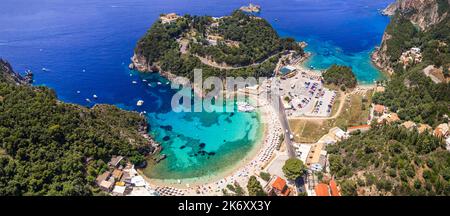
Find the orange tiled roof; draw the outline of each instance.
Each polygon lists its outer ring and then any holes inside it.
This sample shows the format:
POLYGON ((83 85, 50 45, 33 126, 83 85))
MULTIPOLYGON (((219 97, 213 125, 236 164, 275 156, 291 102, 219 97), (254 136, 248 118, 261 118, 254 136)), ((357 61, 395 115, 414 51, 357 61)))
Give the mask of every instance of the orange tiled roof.
POLYGON ((115 169, 112 174, 113 177, 118 180, 119 179, 122 177, 123 172, 117 169, 115 169))
POLYGON ((387 117, 388 122, 395 122, 400 120, 400 118, 399 118, 397 113, 391 113, 388 118, 387 117))
POLYGON ((331 195, 334 196, 340 196, 340 194, 335 181, 334 180, 333 178, 330 182, 331 195))
POLYGON ((277 178, 272 185, 272 187, 282 192, 286 186, 286 181, 283 179, 279 177, 277 177, 277 178))
POLYGON ((434 130, 434 134, 435 136, 441 138, 439 137, 443 137, 443 133, 441 129, 439 128, 437 128, 434 130))
POLYGON ((321 183, 317 185, 316 186, 315 188, 316 196, 330 196, 328 185, 321 183))
POLYGON ((378 113, 383 113, 385 108, 383 105, 381 105, 377 104, 376 106, 375 104, 374 111, 378 113))
POLYGON ((366 128, 370 128, 370 126, 366 124, 365 125, 353 126, 348 128, 347 130, 354 130, 366 128))

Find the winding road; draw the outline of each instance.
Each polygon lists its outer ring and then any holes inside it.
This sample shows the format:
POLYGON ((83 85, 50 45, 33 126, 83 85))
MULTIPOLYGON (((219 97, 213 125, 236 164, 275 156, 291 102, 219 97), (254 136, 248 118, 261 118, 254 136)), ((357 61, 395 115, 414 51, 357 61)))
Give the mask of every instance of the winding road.
POLYGON ((211 61, 204 57, 199 56, 195 54, 192 55, 196 57, 204 64, 215 68, 227 70, 241 69, 256 66, 262 64, 272 58, 284 52, 285 51, 282 51, 272 55, 264 60, 263 61, 254 63, 249 65, 236 67, 230 66, 223 66, 218 64, 218 63, 211 61))

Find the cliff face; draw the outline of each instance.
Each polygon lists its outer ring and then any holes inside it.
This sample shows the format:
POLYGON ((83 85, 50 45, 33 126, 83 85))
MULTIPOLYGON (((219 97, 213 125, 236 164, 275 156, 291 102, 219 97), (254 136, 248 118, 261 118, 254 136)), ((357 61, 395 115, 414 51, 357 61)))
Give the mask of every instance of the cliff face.
POLYGON ((376 49, 373 53, 371 57, 373 62, 377 67, 386 72, 390 74, 393 74, 394 70, 393 69, 390 61, 390 57, 387 54, 387 47, 386 42, 391 36, 385 32, 382 39, 381 46, 377 48, 376 49))
POLYGON ((24 77, 15 72, 14 71, 11 66, 8 62, 2 59, 0 59, 0 81, 5 81, 9 83, 13 83, 17 84, 24 85, 28 84, 32 82, 32 76, 33 76, 31 72, 27 73, 28 74, 24 77))
MULTIPOLYGON (((444 8, 443 4, 450 4, 450 0, 396 0, 396 1, 383 10, 383 14, 390 16, 401 16, 405 18, 410 21, 413 25, 417 26, 420 31, 426 31, 432 26, 442 21, 449 13, 448 9, 444 8)), ((391 37, 387 32, 384 33, 379 49, 378 47, 372 55, 372 59, 375 65, 385 71, 391 74, 394 72, 392 62, 399 59, 391 59, 387 52, 388 49, 387 42, 391 37)))
POLYGON ((150 67, 149 63, 145 57, 142 54, 138 53, 134 53, 133 57, 131 58, 131 62, 129 66, 130 69, 137 70, 141 72, 148 72, 150 71, 150 67))
POLYGON ((426 30, 429 26, 438 23, 445 17, 445 13, 440 13, 439 8, 439 1, 448 1, 450 4, 450 0, 397 0, 397 1, 388 6, 383 12, 386 16, 387 15, 391 16, 397 13, 401 13, 407 16, 411 22, 417 26, 422 30, 426 30))

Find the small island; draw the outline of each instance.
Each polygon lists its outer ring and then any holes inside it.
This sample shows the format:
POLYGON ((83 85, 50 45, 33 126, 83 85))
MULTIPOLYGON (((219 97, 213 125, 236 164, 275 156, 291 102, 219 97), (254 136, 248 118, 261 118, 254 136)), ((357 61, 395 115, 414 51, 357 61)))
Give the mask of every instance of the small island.
POLYGON ((194 68, 202 68, 204 76, 241 76, 266 77, 271 76, 280 58, 286 55, 296 57, 304 55, 303 48, 292 38, 281 38, 266 20, 259 17, 236 10, 229 16, 219 17, 186 15, 180 16, 173 14, 161 15, 161 18, 157 21, 137 44, 130 68, 143 72, 158 71, 165 76, 170 74, 192 78, 194 68))

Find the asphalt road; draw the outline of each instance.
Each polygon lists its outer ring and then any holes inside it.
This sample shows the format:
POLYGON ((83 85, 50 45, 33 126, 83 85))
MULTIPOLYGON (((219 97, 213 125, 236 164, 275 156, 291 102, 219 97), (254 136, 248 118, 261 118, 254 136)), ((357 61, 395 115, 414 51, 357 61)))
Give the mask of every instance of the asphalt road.
POLYGON ((279 119, 281 123, 282 128, 285 135, 285 140, 286 146, 288 153, 289 158, 295 158, 296 156, 295 151, 290 138, 290 134, 292 134, 292 133, 290 129, 288 121, 286 116, 285 109, 283 105, 282 100, 280 96, 278 96, 279 103, 278 110, 279 108, 278 113, 279 119))

